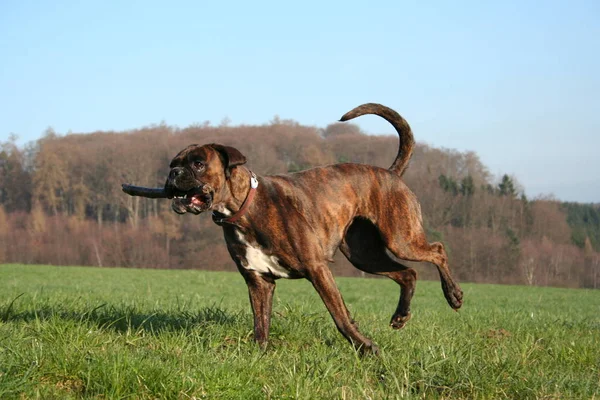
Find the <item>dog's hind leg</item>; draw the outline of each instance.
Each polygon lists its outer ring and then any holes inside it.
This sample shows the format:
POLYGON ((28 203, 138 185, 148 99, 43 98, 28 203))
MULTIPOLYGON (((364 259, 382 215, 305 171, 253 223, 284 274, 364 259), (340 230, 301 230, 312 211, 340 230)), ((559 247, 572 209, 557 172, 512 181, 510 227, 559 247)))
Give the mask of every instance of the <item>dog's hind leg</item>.
POLYGON ((428 243, 423 237, 423 241, 420 246, 417 246, 413 253, 417 261, 427 261, 436 265, 440 276, 442 288, 446 299, 449 305, 456 310, 462 306, 463 300, 463 292, 458 284, 453 279, 448 266, 447 255, 444 246, 441 242, 428 243))
POLYGON ((396 330, 402 328, 410 318, 410 304, 416 287, 417 275, 415 270, 392 259, 386 252, 386 248, 378 230, 370 221, 363 219, 356 219, 347 230, 345 237, 340 246, 340 250, 355 267, 367 273, 386 276, 400 285, 400 296, 398 304, 389 325, 396 330))
POLYGON ((395 256, 401 259, 410 261, 427 262, 434 264, 438 270, 444 295, 449 305, 455 310, 461 308, 463 301, 463 293, 459 286, 452 277, 448 265, 446 252, 442 243, 438 242, 428 243, 421 227, 418 232, 410 232, 414 235, 410 238, 406 238, 406 232, 395 235, 382 230, 382 237, 391 253, 395 256))
POLYGON ((390 326, 395 329, 402 329, 411 317, 410 309, 410 305, 415 289, 417 278, 417 274, 415 270, 398 263, 399 266, 406 268, 405 269, 381 274, 385 275, 399 284, 401 288, 401 292, 397 308, 390 321, 390 326))

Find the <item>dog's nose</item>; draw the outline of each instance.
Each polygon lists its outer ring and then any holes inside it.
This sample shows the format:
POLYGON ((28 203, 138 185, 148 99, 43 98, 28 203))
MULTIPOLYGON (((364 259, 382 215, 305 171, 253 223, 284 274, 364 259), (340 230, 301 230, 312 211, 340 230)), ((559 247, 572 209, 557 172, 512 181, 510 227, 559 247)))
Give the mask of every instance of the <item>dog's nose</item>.
POLYGON ((179 167, 174 167, 170 172, 170 178, 171 180, 175 179, 184 172, 183 168, 179 167))

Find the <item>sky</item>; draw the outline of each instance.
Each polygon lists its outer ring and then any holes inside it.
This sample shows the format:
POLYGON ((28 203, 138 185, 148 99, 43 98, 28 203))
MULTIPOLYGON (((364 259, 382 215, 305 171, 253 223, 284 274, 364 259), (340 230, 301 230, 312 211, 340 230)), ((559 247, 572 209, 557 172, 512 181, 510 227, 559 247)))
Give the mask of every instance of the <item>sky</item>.
MULTIPOLYGON (((493 175, 512 174, 530 197, 551 195, 563 201, 600 202, 600 1, 440 1, 418 2, 392 1, 221 1, 49 1, 1 0, 0 5, 0 142, 18 134, 20 145, 38 139, 49 126, 59 133, 131 129, 163 122, 181 127, 210 120, 215 126, 226 118, 233 124, 265 124, 276 116, 324 128, 350 109, 365 102, 379 102, 398 110, 410 123, 417 140, 433 146, 476 152, 493 175)), ((365 116, 355 121, 364 131, 375 134, 393 134, 393 129, 377 117, 365 116)))

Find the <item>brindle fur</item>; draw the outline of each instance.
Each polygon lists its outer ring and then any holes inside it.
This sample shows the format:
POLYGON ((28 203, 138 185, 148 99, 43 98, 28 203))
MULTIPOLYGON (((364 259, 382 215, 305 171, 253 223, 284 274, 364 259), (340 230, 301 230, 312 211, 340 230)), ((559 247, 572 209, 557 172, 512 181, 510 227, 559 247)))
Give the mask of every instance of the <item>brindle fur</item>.
MULTIPOLYGON (((346 163, 315 168, 292 174, 259 177, 258 191, 246 214, 234 224, 222 224, 229 253, 246 281, 254 317, 254 338, 263 347, 268 341, 273 293, 278 276, 254 271, 247 265, 245 244, 241 242, 237 232, 243 234, 245 240, 268 255, 277 257, 280 265, 288 271, 289 278, 307 278, 321 297, 342 335, 361 351, 378 352, 375 344, 361 333, 346 307, 328 265, 338 248, 356 268, 369 273, 386 276, 400 285, 400 298, 390 323, 394 329, 402 328, 410 317, 410 304, 418 276, 414 269, 402 264, 399 260, 432 262, 438 269, 445 298, 453 310, 462 306, 462 291, 452 277, 448 267, 447 256, 442 243, 428 243, 422 224, 420 206, 415 196, 400 178, 407 166, 414 144, 411 128, 400 115, 385 106, 370 103, 360 106, 341 117, 344 121, 366 114, 376 114, 388 120, 397 130, 400 140, 398 156, 389 169, 366 165, 346 163)), ((172 207, 177 211, 198 213, 212 208, 216 221, 240 208, 249 191, 250 172, 244 165, 245 157, 234 148, 212 144, 203 146, 192 145, 181 151, 171 162, 171 173, 164 192, 171 195, 201 188, 213 198, 200 208, 190 207, 175 199, 172 207), (202 170, 196 168, 194 162, 204 162, 202 170)))

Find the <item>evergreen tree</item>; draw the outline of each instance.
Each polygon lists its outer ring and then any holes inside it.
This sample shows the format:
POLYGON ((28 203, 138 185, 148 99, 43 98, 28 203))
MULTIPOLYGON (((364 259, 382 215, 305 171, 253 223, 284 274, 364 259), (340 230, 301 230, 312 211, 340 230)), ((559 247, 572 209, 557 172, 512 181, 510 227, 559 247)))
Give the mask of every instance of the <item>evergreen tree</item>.
POLYGON ((448 177, 441 173, 438 179, 440 187, 446 192, 448 192, 455 196, 459 193, 459 188, 457 182, 450 177, 448 177))
POLYGON ((516 190, 514 186, 514 184, 511 178, 506 174, 504 174, 502 178, 502 180, 498 186, 498 188, 500 196, 507 196, 512 198, 516 197, 516 190))
POLYGON ((470 196, 474 194, 475 190, 473 179, 470 175, 469 175, 462 179, 461 184, 460 191, 463 196, 470 196))

